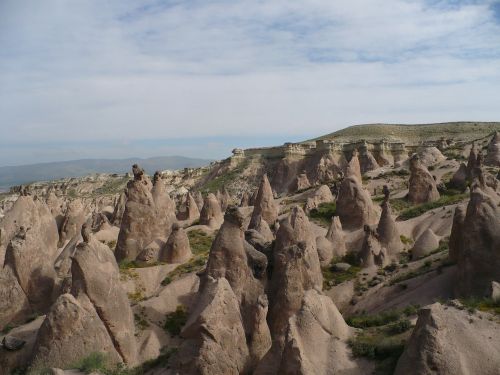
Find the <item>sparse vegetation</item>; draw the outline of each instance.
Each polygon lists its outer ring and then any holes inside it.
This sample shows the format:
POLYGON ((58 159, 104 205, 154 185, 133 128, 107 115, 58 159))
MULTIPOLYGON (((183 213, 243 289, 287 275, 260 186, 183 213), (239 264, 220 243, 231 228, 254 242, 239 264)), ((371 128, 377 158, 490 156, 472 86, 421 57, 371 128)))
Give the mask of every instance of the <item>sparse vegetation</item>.
POLYGON ((323 289, 330 289, 332 286, 337 285, 350 280, 354 279, 361 270, 361 268, 356 266, 351 266, 348 270, 344 271, 338 271, 334 270, 333 264, 322 268, 323 280, 323 289))
POLYGON ((180 333, 187 320, 188 314, 186 307, 182 305, 178 305, 175 311, 171 313, 167 314, 165 323, 164 328, 170 335, 174 336, 178 336, 180 333))
POLYGON ((217 176, 204 184, 203 189, 206 192, 210 192, 214 193, 219 190, 222 190, 223 187, 228 185, 239 177, 248 166, 250 164, 250 160, 246 158, 238 165, 234 169, 228 170, 228 171, 217 176))
POLYGON ((409 245, 413 244, 413 240, 412 239, 407 237, 403 235, 400 235, 400 239, 403 244, 405 245, 409 245))
POLYGON ((197 255, 201 254, 205 254, 209 252, 211 245, 215 237, 207 235, 207 234, 201 230, 193 230, 188 232, 187 233, 191 249, 193 254, 197 255))
POLYGON ((124 189, 126 185, 130 178, 126 176, 122 176, 121 178, 113 178, 108 180, 100 187, 94 190, 93 195, 96 196, 109 195, 113 195, 119 193, 124 189))
POLYGON ((426 203, 408 208, 402 210, 398 218, 400 220, 407 220, 421 215, 430 210, 441 207, 458 203, 462 201, 469 196, 466 194, 457 194, 455 195, 443 195, 437 200, 433 202, 426 203))
POLYGON ((472 297, 470 298, 460 299, 460 302, 471 311, 480 310, 478 311, 489 312, 500 315, 500 300, 494 300, 490 298, 482 298, 472 297))
POLYGON ((331 220, 332 216, 335 216, 336 212, 336 203, 334 202, 329 202, 327 203, 321 203, 318 207, 318 208, 311 210, 310 215, 309 213, 310 218, 314 220, 314 219, 317 220, 326 226, 330 225, 331 220))

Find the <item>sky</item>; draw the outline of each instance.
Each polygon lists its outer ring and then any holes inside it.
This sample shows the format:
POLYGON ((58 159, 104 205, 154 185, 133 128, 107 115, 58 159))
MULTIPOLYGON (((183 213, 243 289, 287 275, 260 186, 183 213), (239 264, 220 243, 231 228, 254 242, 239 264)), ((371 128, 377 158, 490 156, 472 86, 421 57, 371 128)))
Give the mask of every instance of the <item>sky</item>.
POLYGON ((355 124, 368 123, 425 123, 463 120, 500 121, 500 1, 494 0, 264 0, 182 0, 0 0, 0 166, 84 158, 110 158, 179 155, 214 159, 228 156, 233 147, 267 146, 311 138, 355 124))

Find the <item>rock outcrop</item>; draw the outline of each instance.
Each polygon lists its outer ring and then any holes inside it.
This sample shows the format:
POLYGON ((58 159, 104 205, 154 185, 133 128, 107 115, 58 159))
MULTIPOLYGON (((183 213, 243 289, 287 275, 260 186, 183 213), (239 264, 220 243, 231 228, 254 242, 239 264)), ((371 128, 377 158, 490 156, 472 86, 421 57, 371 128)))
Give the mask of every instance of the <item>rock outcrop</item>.
POLYGON ((363 243, 361 250, 359 254, 360 258, 360 265, 364 268, 369 268, 375 266, 384 267, 388 262, 388 258, 387 251, 382 245, 375 230, 372 229, 369 225, 365 225, 364 228, 365 235, 363 243))
POLYGON ((189 222, 194 222, 200 219, 200 212, 198 208, 198 206, 194 198, 191 194, 192 193, 188 192, 186 197, 185 208, 185 214, 183 218, 181 219, 186 220, 189 222))
POLYGON ((189 239, 184 229, 183 229, 177 224, 173 224, 172 231, 164 247, 160 250, 159 260, 160 262, 175 263, 183 263, 191 258, 192 254, 190 246, 189 239))
POLYGON ((437 200, 440 196, 436 186, 436 182, 425 166, 421 163, 418 155, 414 154, 410 160, 410 172, 411 172, 409 184, 408 200, 414 204, 420 204, 430 202, 437 200))
POLYGON ((200 225, 206 225, 212 228, 219 228, 223 221, 223 215, 221 211, 220 204, 214 194, 209 193, 205 198, 203 207, 200 214, 200 225))
POLYGON ((442 375, 475 374, 493 375, 498 373, 500 366, 500 357, 498 353, 500 346, 500 325, 488 319, 481 313, 477 313, 471 316, 463 307, 459 309, 436 303, 420 310, 417 323, 402 355, 399 360, 394 375, 430 375, 438 374, 442 375))
POLYGON ((314 209, 317 209, 321 204, 326 203, 334 202, 334 198, 330 189, 327 185, 322 185, 314 191, 314 192, 311 196, 307 198, 305 208, 305 212, 309 212, 314 209))
POLYGON ((400 234, 392 215, 391 206, 389 202, 389 189, 385 184, 383 190, 385 196, 382 205, 382 213, 377 228, 377 233, 378 239, 381 244, 386 250, 390 259, 395 259, 399 253, 403 250, 403 245, 401 241, 400 234))
POLYGON ((352 154, 352 156, 347 166, 346 171, 346 176, 348 177, 355 176, 360 182, 362 179, 360 162, 359 161, 359 152, 355 149, 352 154))
POLYGON ((462 236, 463 236, 465 216, 466 216, 466 205, 458 205, 455 209, 450 237, 449 240, 449 257, 452 262, 457 262, 459 254, 462 253, 463 241, 462 236))
POLYGON ((360 169, 361 173, 364 173, 378 169, 380 167, 375 158, 370 151, 369 151, 365 149, 361 153, 359 157, 360 169))
POLYGON ((293 191, 297 192, 305 190, 311 187, 311 184, 309 180, 305 171, 304 171, 298 175, 294 184, 292 188, 294 190, 293 191))
POLYGON ((487 149, 487 153, 485 159, 485 164, 488 165, 493 166, 500 167, 500 132, 496 131, 489 144, 487 149))
POLYGON ((428 255, 439 247, 439 238, 430 227, 419 236, 415 242, 411 251, 412 253, 412 259, 418 259, 428 255))
POLYGON ((270 225, 274 224, 278 216, 278 208, 274 200, 273 192, 270 184, 268 180, 267 175, 264 175, 261 182, 254 205, 254 210, 252 216, 252 220, 255 217, 260 216, 270 225))
POLYGON ((145 175, 143 171, 135 164, 133 168, 135 178, 127 183, 127 199, 125 211, 123 216, 115 252, 116 258, 118 262, 125 260, 135 260, 140 253, 155 239, 168 237, 170 233, 172 224, 175 220, 175 207, 172 201, 166 192, 164 184, 158 176, 155 177, 155 184, 153 188, 150 181, 145 175))
POLYGON ((453 175, 449 183, 450 187, 463 191, 467 188, 468 180, 469 177, 468 174, 467 166, 463 163, 461 163, 458 169, 453 175))
POLYGON ((117 363, 122 361, 130 365, 135 365, 137 358, 136 346, 134 336, 134 319, 127 296, 120 283, 120 277, 117 264, 113 254, 107 246, 102 244, 93 237, 88 226, 84 224, 82 231, 83 242, 77 245, 71 267, 72 282, 71 293, 60 296, 51 309, 40 329, 34 349, 32 363, 35 368, 40 365, 52 367, 65 367, 93 352, 99 351, 107 353, 111 362, 117 363))
POLYGON ((75 199, 69 203, 65 216, 60 229, 59 238, 59 242, 58 246, 62 247, 72 238, 79 233, 81 229, 83 224, 86 220, 85 207, 80 199, 75 199))
POLYGON ((120 226, 121 224, 122 218, 126 207, 127 197, 127 189, 124 189, 121 193, 118 198, 114 204, 114 210, 112 215, 111 222, 113 225, 120 226))
POLYGON ((362 185, 361 180, 357 178, 355 173, 347 176, 341 183, 337 200, 336 211, 340 219, 343 228, 349 230, 353 230, 361 228, 366 224, 370 225, 376 223, 378 218, 378 213, 371 199, 369 192, 364 189, 362 185))
POLYGON ((346 248, 345 239, 343 232, 342 225, 338 216, 333 216, 331 222, 330 226, 326 235, 326 239, 332 243, 333 251, 333 256, 338 257, 343 257, 347 252, 346 248))
MULTIPOLYGON (((496 192, 481 182, 481 177, 473 182, 471 194, 464 220, 461 241, 453 239, 463 245, 453 248, 452 254, 457 260, 457 291, 461 295, 487 296, 491 294, 491 281, 500 281, 500 198, 496 192)), ((451 231, 458 233, 460 226, 460 222, 457 218, 457 227, 451 231)))

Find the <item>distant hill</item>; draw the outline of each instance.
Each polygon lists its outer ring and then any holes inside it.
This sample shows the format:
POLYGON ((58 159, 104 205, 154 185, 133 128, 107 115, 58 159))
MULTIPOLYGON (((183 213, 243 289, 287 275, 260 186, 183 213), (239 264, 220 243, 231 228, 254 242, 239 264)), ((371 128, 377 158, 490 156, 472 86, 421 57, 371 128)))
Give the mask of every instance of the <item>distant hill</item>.
POLYGON ((209 164, 210 160, 192 158, 177 156, 166 156, 143 159, 139 158, 119 159, 86 159, 69 161, 45 163, 17 166, 10 166, 0 167, 0 191, 11 186, 30 183, 36 181, 46 181, 69 177, 79 177, 94 173, 124 173, 130 171, 132 164, 136 163, 143 167, 148 174, 152 174, 157 170, 172 170, 204 166, 209 164))
POLYGON ((469 141, 487 136, 496 131, 500 131, 500 122, 450 122, 446 123, 422 124, 414 125, 392 124, 371 124, 351 126, 315 139, 332 139, 341 142, 355 142, 362 139, 368 141, 387 139, 388 140, 400 140, 408 144, 415 144, 427 140, 438 140, 443 137, 449 139, 453 139, 457 141, 469 141))

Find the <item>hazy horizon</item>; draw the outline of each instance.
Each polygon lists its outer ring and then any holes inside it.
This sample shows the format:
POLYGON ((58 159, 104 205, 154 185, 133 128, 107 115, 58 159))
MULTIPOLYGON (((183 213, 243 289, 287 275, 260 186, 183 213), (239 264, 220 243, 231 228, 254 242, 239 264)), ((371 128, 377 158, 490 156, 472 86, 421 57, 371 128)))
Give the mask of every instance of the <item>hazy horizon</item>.
POLYGON ((0 2, 0 165, 17 165, 92 157, 101 158, 119 158, 132 156, 175 155, 218 159, 228 155, 233 147, 268 146, 322 135, 353 124, 374 123, 421 123, 455 121, 494 121, 500 119, 500 2, 496 0, 456 0, 294 1, 154 0, 70 1, 5 0, 0 2))

